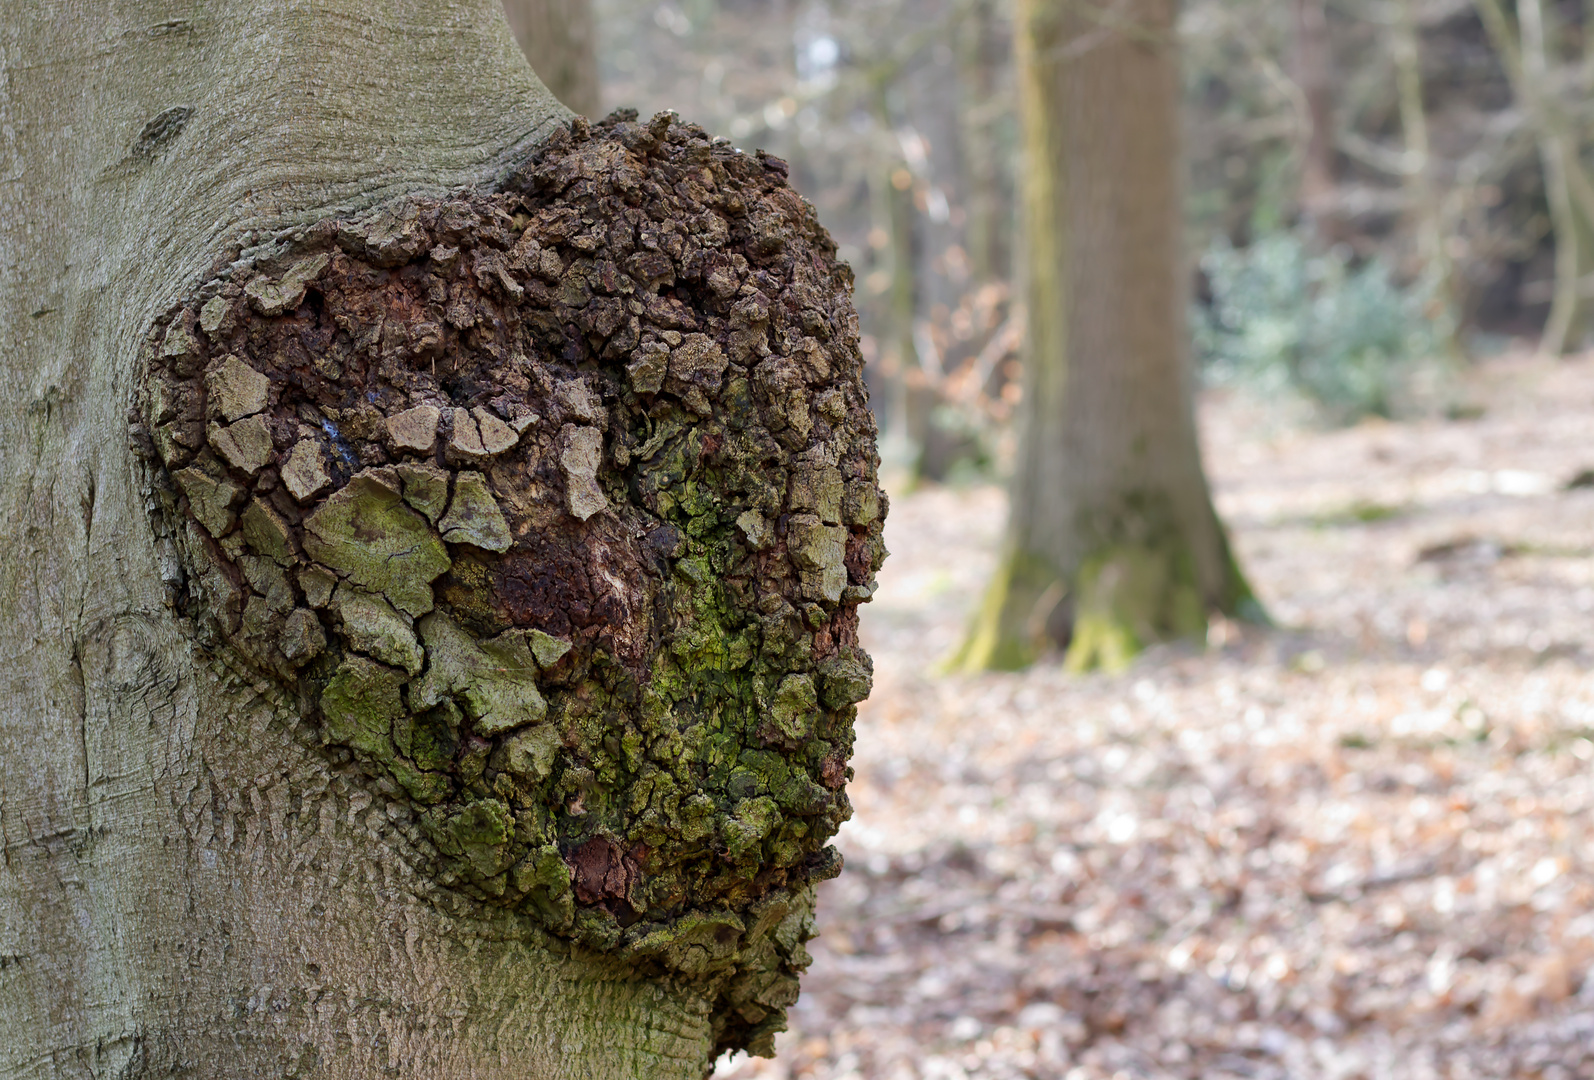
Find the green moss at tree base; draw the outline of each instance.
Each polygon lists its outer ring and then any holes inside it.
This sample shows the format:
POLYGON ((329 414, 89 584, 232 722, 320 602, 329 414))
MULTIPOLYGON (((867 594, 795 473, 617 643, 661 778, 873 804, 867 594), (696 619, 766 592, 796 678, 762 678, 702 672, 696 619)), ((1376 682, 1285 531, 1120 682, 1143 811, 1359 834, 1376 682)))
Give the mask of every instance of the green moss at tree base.
POLYGON ((1195 582, 1191 561, 1185 548, 1171 546, 1162 550, 1126 545, 1101 551, 1085 562, 1075 580, 1076 597, 1073 632, 1064 661, 1065 670, 1078 673, 1093 670, 1122 671, 1149 642, 1174 638, 1201 638, 1206 631, 1207 615, 1195 582))
POLYGON ((1021 670, 1036 661, 1050 645, 1044 629, 1057 604, 1063 600, 1066 591, 1060 574, 1047 560, 1020 552, 1010 552, 1003 557, 984 596, 967 639, 948 667, 967 672, 986 670, 1021 670))
POLYGON ((1072 575, 1065 574, 1043 557, 1012 551, 1001 560, 962 647, 947 666, 964 672, 1023 669, 1054 648, 1065 647, 1064 668, 1071 673, 1122 671, 1151 643, 1181 639, 1204 641, 1209 615, 1220 614, 1263 626, 1269 621, 1222 536, 1224 573, 1221 585, 1210 598, 1203 596, 1189 544, 1166 530, 1163 544, 1121 543, 1102 546, 1085 559, 1072 575))

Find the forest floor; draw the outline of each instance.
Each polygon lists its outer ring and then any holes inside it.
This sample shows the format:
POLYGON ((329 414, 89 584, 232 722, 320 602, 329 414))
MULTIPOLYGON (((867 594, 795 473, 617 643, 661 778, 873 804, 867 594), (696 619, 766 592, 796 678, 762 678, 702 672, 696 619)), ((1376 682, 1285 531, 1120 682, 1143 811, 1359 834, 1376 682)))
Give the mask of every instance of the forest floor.
POLYGON ((1279 628, 1214 627, 1207 645, 1158 648, 1119 676, 1067 677, 1055 660, 1018 675, 942 676, 935 666, 954 649, 991 566, 1006 507, 996 488, 927 489, 895 498, 885 536, 892 552, 862 626, 876 665, 875 693, 860 711, 853 818, 838 838, 848 867, 822 890, 813 964, 775 1060, 724 1060, 717 1077, 899 1080, 971 1078, 1594 1078, 1594 487, 1570 483, 1594 462, 1594 359, 1559 365, 1517 357, 1470 372, 1466 392, 1485 409, 1472 421, 1365 424, 1333 433, 1277 426, 1237 397, 1203 402, 1208 470, 1243 563, 1279 628))

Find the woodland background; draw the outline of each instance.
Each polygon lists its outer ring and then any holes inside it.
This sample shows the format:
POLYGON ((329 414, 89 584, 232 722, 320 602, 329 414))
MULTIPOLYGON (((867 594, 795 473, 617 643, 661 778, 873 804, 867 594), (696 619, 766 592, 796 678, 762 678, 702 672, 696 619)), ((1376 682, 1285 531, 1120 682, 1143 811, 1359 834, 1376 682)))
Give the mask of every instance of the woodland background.
POLYGON ((1015 206, 1024 166, 1014 100, 1011 13, 1005 0, 595 0, 602 108, 675 109, 718 135, 783 156, 851 262, 893 506, 881 590, 863 616, 877 687, 861 714, 854 819, 841 834, 849 871, 824 889, 814 967, 775 1061, 725 1060, 722 1077, 1567 1077, 1589 1075, 1594 1055, 1594 681, 1594 532, 1594 367, 1583 353, 1593 281, 1594 199, 1583 165, 1594 118, 1594 5, 1580 0, 1187 0, 1181 11, 1190 352, 1202 378, 1202 439, 1219 511, 1275 627, 1215 622, 1205 642, 1155 647, 1121 675, 1065 676, 1054 661, 1018 674, 945 674, 994 561, 1003 523, 1025 319, 1015 286, 1023 233, 1015 206))
MULTIPOLYGON (((1331 422, 1468 407, 1445 383, 1451 360, 1486 358, 1543 331, 1555 291, 1556 211, 1544 180, 1543 131, 1568 129, 1586 143, 1594 51, 1584 50, 1584 27, 1594 16, 1582 0, 1542 3, 1543 50, 1497 47, 1473 0, 1187 0, 1179 24, 1185 94, 1186 230, 1191 269, 1193 351, 1210 384, 1250 383, 1282 408, 1292 404, 1331 422), (1534 79, 1536 98, 1513 83, 1526 58, 1534 79)), ((1015 193, 1023 166, 1014 96, 1010 11, 1000 0, 865 0, 848 4, 780 0, 596 1, 603 107, 674 108, 745 147, 762 147, 791 161, 793 181, 814 202, 854 269, 873 386, 907 382, 912 400, 902 430, 885 433, 899 464, 933 480, 1000 465, 1016 380, 1024 313, 1013 304, 1019 226, 1015 193)), ((1567 234, 1575 239, 1590 226, 1579 217, 1567 234)))

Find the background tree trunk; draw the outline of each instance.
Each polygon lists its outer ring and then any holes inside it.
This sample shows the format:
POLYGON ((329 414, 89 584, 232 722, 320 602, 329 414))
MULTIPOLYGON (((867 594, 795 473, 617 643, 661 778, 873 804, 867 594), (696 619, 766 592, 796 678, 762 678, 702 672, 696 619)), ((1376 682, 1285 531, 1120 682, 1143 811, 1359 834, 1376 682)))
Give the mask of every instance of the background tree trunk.
MULTIPOLYGON (((157 539, 150 510, 163 497, 128 439, 153 330, 201 287, 316 235, 308 226, 413 196, 494 189, 538 147, 569 144, 570 118, 519 57, 498 1, 220 0, 207 5, 113 0, 89 9, 22 5, 0 25, 0 371, 11 390, 0 402, 0 654, 0 1074, 21 1076, 670 1077, 699 1080, 711 1063, 723 1025, 711 985, 587 948, 429 877, 408 854, 417 829, 405 804, 327 751, 282 681, 238 662, 226 646, 206 651, 170 606, 187 558, 157 539)), ((812 512, 814 579, 832 596, 846 586, 835 507, 812 512)), ((846 418, 845 394, 832 394, 811 419, 800 377, 790 374, 783 406, 805 434, 846 418)), ((832 599, 806 605, 814 634, 791 612, 793 648, 841 633, 832 599)), ((790 244, 777 216, 755 206, 769 258, 790 244)), ((657 146, 669 124, 629 133, 637 146, 657 146)), ((807 722, 800 707, 778 697, 774 715, 807 722)), ((839 787, 845 757, 834 758, 824 774, 839 787)), ((836 289, 818 282, 819 319, 836 289)), ((849 521, 865 491, 847 487, 849 521)), ((834 704, 837 684, 819 679, 820 694, 834 704)))
POLYGON ((1334 80, 1326 11, 1323 0, 1295 0, 1293 76, 1302 96, 1307 130, 1304 144, 1301 149, 1298 201, 1316 239, 1325 248, 1339 241, 1342 223, 1338 220, 1338 190, 1335 165, 1334 80))
POLYGON ((1446 236, 1446 201, 1436 189, 1423 85, 1421 43, 1414 0, 1400 0, 1395 7, 1391 52, 1396 66, 1400 115, 1408 168, 1407 187, 1411 215, 1415 222, 1417 255, 1422 274, 1432 282, 1440 309, 1436 323, 1443 328, 1444 349, 1452 362, 1463 357, 1459 320, 1461 305, 1460 287, 1446 236))
POLYGON ((888 320, 881 346, 885 359, 882 369, 887 373, 887 390, 876 407, 881 418, 883 459, 887 469, 916 477, 926 429, 927 413, 922 363, 914 338, 913 325, 918 299, 917 251, 918 231, 912 190, 913 178, 901 151, 883 73, 878 73, 869 98, 879 130, 891 133, 890 150, 882 154, 869 180, 873 215, 889 237, 885 249, 889 253, 888 320))
POLYGON ((1583 280, 1594 268, 1594 228, 1575 202, 1572 194, 1573 172, 1582 170, 1578 140, 1567 124, 1546 121, 1553 106, 1548 99, 1549 34, 1540 0, 1523 0, 1518 6, 1521 58, 1521 88, 1529 98, 1529 112, 1540 119, 1540 152, 1555 243, 1555 279, 1552 303, 1541 343, 1541 350, 1557 357, 1581 346, 1587 332, 1589 305, 1583 280))
POLYGON ((596 52, 596 30, 589 0, 504 0, 504 8, 516 41, 540 79, 557 98, 576 113, 593 118, 600 116, 601 99, 596 52))
POLYGON ((1002 265, 1000 245, 1003 236, 998 171, 1000 156, 991 128, 996 114, 995 81, 1000 59, 994 38, 996 13, 992 0, 977 0, 969 8, 958 42, 958 68, 961 109, 958 126, 968 216, 966 230, 970 280, 982 286, 1005 276, 1006 267, 1002 265))
POLYGON ((1174 0, 1140 0, 1107 8, 1061 0, 1024 0, 1017 13, 1018 58, 1027 154, 1025 189, 1029 327, 1021 440, 1004 558, 961 660, 969 667, 1015 667, 1031 661, 1049 642, 1068 642, 1067 664, 1073 669, 1122 665, 1146 641, 1203 632, 1209 611, 1235 612, 1250 597, 1213 511, 1200 461, 1192 409, 1192 375, 1185 354, 1183 277, 1179 220, 1178 91, 1174 0))
POLYGON ((1540 346, 1543 352, 1558 356, 1579 345, 1587 332, 1589 307, 1584 280, 1594 267, 1594 185, 1582 163, 1579 140, 1572 125, 1560 114, 1547 89, 1548 52, 1543 10, 1538 0, 1524 0, 1518 7, 1519 24, 1514 23, 1499 0, 1475 0, 1475 5, 1512 84, 1515 95, 1528 114, 1536 135, 1555 245, 1555 273, 1552 302, 1540 346))

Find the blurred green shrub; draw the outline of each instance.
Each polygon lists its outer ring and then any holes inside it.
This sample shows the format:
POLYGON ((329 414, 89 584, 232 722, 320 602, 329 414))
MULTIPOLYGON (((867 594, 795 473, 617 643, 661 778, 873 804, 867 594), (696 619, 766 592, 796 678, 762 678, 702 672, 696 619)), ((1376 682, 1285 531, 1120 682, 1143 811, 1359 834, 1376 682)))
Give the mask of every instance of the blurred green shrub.
POLYGON ((1196 305, 1192 320, 1195 350, 1208 384, 1233 385, 1269 397, 1293 394, 1305 399, 1325 422, 1345 424, 1370 415, 1387 416, 1420 410, 1439 374, 1440 331, 1427 313, 1435 308, 1433 289, 1420 281, 1404 288, 1395 282, 1387 265, 1377 258, 1355 265, 1341 252, 1315 253, 1295 234, 1282 231, 1263 235, 1245 249, 1234 249, 1224 238, 1215 243, 1200 261, 1210 287, 1210 303, 1196 305))

